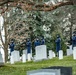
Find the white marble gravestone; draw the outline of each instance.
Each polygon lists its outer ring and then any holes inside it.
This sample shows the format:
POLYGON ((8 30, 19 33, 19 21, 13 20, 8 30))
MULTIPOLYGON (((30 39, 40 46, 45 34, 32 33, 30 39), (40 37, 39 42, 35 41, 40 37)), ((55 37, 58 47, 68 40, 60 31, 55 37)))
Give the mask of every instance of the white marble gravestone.
POLYGON ((27 50, 23 50, 22 61, 22 62, 26 62, 27 56, 27 50))
POLYGON ((26 57, 27 61, 31 61, 32 57, 32 51, 31 49, 31 53, 27 53, 27 49, 22 51, 24 52, 22 53, 26 54, 26 57))
POLYGON ((74 54, 73 53, 72 45, 69 46, 70 50, 70 55, 74 54))
POLYGON ((70 49, 67 49, 67 56, 71 55, 70 54, 70 49))
POLYGON ((3 60, 1 52, 0 53, 0 65, 2 65, 3 64, 3 60))
POLYGON ((11 54, 11 55, 13 58, 14 62, 20 61, 19 51, 14 50, 11 54))
POLYGON ((61 50, 59 50, 59 59, 63 59, 63 51, 61 50))
POLYGON ((76 47, 74 47, 73 52, 73 59, 76 60, 76 47))
POLYGON ((22 57, 22 61, 23 63, 26 62, 26 54, 23 54, 22 57))
POLYGON ((47 59, 47 54, 46 45, 39 45, 41 46, 36 46, 35 51, 35 60, 38 60, 36 61, 40 60, 47 59))
POLYGON ((32 48, 31 51, 31 59, 33 59, 32 52, 32 48))
POLYGON ((53 57, 56 57, 55 52, 53 52, 53 57))
POLYGON ((31 48, 31 53, 27 53, 27 60, 30 61, 31 61, 32 57, 32 50, 31 48))
POLYGON ((10 59, 10 63, 13 64, 14 64, 14 57, 12 53, 11 54, 10 59))
POLYGON ((49 59, 52 59, 53 57, 53 51, 51 50, 49 50, 49 59))
POLYGON ((26 60, 31 61, 31 53, 28 53, 27 55, 28 59, 26 60))

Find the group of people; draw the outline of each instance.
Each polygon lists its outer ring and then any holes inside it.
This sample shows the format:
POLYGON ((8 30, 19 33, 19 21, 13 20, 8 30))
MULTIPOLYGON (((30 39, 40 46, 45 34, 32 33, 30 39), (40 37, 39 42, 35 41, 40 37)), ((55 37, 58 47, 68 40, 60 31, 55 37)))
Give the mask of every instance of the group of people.
MULTIPOLYGON (((61 50, 61 40, 60 35, 57 35, 57 37, 55 41, 56 45, 56 51, 58 54, 59 50, 61 50)), ((41 39, 41 40, 37 38, 34 40, 34 45, 35 47, 41 45, 45 45, 45 40, 43 36, 41 39)), ((27 39, 26 41, 27 53, 30 53, 31 51, 31 46, 32 44, 30 39, 27 39)), ((76 34, 73 34, 72 39, 72 47, 75 47, 76 45, 76 34)), ((11 52, 14 51, 14 45, 15 47, 14 41, 11 41, 9 48, 10 46, 10 50, 11 52)))
MULTIPOLYGON (((59 50, 61 50, 61 39, 59 35, 57 35, 57 39, 55 40, 56 46, 56 51, 58 54, 59 50)), ((72 40, 72 50, 75 46, 76 48, 76 33, 73 33, 72 40)))
MULTIPOLYGON (((44 45, 45 44, 45 40, 43 36, 40 41, 38 38, 35 39, 34 44, 35 47, 40 45, 44 45)), ((31 40, 29 39, 27 39, 26 44, 27 49, 27 53, 30 53, 31 49, 31 40)))
MULTIPOLYGON (((43 36, 40 41, 38 38, 35 39, 34 44, 35 47, 40 45, 44 45, 45 44, 45 40, 43 36)), ((30 39, 28 38, 26 41, 26 43, 27 53, 31 53, 31 48, 32 44, 30 39)), ((14 51, 15 44, 13 40, 11 40, 11 42, 9 46, 10 50, 10 53, 14 51)))

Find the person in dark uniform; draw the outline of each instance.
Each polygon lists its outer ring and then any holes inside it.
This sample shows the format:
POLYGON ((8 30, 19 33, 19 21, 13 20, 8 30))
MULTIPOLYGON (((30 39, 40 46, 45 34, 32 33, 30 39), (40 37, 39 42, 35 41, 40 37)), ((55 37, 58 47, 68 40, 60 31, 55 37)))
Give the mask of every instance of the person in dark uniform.
POLYGON ((61 51, 61 39, 59 35, 57 35, 57 39, 55 40, 56 46, 56 48, 57 56, 60 49, 61 51))
POLYGON ((27 39, 26 44, 27 49, 27 53, 31 53, 31 43, 30 39, 27 39))
POLYGON ((43 36, 41 39, 41 45, 45 45, 45 40, 43 36))
POLYGON ((72 37, 72 50, 74 46, 75 48, 76 46, 76 33, 74 33, 72 37))
POLYGON ((40 45, 40 41, 37 37, 34 43, 35 47, 40 45))
POLYGON ((15 45, 13 40, 12 40, 9 46, 10 50, 10 54, 11 56, 11 52, 15 51, 14 50, 15 45))

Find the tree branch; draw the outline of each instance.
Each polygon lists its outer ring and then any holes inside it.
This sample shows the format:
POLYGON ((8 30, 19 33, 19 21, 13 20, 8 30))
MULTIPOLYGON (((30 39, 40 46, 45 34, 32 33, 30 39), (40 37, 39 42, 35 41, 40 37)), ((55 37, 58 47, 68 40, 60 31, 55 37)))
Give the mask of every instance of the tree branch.
MULTIPOLYGON (((44 4, 37 4, 32 2, 28 3, 25 1, 21 1, 17 0, 17 3, 15 0, 13 3, 13 0, 7 0, 9 1, 5 1, 4 3, 8 3, 9 4, 8 7, 17 7, 23 9, 25 11, 51 11, 59 7, 67 5, 74 5, 74 4, 73 0, 72 1, 60 2, 56 3, 58 4, 50 5, 51 6, 44 4), (12 2, 11 3, 11 1, 12 1, 12 2)), ((6 9, 1 13, 3 13, 8 10, 6 9)))
POLYGON ((2 1, 4 0, 0 1, 0 6, 1 6, 8 3, 8 2, 12 2, 13 1, 6 0, 2 1))
MULTIPOLYGON (((45 4, 39 5, 41 4, 37 5, 33 3, 28 4, 22 3, 20 3, 20 5, 18 7, 26 11, 26 10, 29 11, 34 11, 32 10, 37 11, 51 11, 59 7, 67 5, 73 5, 73 1, 68 1, 64 2, 58 2, 58 3, 54 5, 50 5, 50 6, 45 4)), ((17 4, 13 4, 13 6, 17 7, 17 4)), ((10 4, 10 6, 11 6, 11 5, 10 4)))

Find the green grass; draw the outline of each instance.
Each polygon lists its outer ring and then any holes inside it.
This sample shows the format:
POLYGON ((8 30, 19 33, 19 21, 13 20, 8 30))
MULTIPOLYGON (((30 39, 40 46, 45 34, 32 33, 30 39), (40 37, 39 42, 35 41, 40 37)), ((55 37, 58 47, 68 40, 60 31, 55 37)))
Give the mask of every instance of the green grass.
POLYGON ((24 63, 20 62, 18 62, 12 65, 10 64, 5 64, 5 66, 4 67, 0 67, 0 75, 26 75, 26 72, 30 70, 34 70, 47 67, 54 66, 63 66, 72 67, 73 74, 71 75, 76 75, 76 61, 75 59, 74 61, 72 56, 68 56, 67 58, 65 55, 63 60, 59 60, 57 57, 53 59, 40 61, 38 62, 32 62, 34 61, 24 63))

